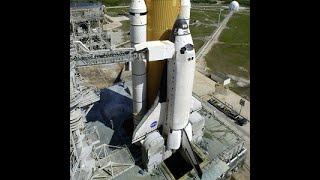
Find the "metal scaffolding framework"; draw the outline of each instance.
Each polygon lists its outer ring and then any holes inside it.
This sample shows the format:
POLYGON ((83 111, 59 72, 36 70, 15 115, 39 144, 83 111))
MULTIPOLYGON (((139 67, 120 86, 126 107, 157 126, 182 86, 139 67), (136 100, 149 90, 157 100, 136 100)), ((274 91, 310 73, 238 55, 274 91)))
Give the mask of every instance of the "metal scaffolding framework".
POLYGON ((70 9, 71 18, 70 19, 70 180, 76 180, 81 179, 85 180, 101 178, 110 179, 126 171, 134 166, 134 161, 127 147, 120 147, 112 146, 100 143, 100 136, 96 126, 89 129, 85 129, 86 116, 92 107, 94 103, 100 100, 100 92, 95 86, 83 86, 83 80, 76 67, 83 66, 88 66, 115 63, 132 61, 141 59, 145 55, 145 51, 135 52, 133 48, 127 48, 111 50, 110 38, 107 32, 102 32, 102 24, 104 17, 104 6, 100 4, 90 6, 73 8, 70 9))

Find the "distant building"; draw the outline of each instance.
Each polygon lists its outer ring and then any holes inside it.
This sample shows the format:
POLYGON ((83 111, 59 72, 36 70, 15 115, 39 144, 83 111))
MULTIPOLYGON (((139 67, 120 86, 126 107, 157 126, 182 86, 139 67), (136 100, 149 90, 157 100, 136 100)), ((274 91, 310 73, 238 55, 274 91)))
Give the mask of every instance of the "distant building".
POLYGON ((217 82, 223 85, 224 86, 230 84, 231 80, 231 78, 220 72, 215 73, 211 74, 211 79, 212 79, 217 82))
POLYGON ((228 85, 229 85, 231 81, 231 78, 230 78, 224 74, 219 72, 212 74, 211 75, 211 79, 212 79, 218 83, 216 84, 214 93, 225 95, 228 95, 229 92, 227 84, 228 85))

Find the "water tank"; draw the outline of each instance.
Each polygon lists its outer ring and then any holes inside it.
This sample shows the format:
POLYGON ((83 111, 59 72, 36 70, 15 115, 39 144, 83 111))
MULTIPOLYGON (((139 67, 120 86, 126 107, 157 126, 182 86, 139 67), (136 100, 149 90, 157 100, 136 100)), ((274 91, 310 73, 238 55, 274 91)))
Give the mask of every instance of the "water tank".
POLYGON ((229 6, 229 9, 233 11, 238 11, 239 9, 239 3, 236 1, 232 1, 229 6))

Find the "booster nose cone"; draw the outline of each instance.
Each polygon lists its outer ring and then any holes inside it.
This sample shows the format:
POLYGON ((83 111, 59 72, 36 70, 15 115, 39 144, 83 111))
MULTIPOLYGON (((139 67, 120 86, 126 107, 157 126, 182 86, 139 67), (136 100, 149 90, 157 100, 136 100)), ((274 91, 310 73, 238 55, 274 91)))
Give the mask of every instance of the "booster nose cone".
POLYGON ((191 5, 190 0, 181 0, 180 12, 178 18, 179 19, 183 19, 187 20, 188 23, 190 18, 190 13, 191 5))
POLYGON ((147 9, 146 6, 145 1, 143 0, 131 0, 130 7, 130 13, 145 13, 147 9))
POLYGON ((147 18, 146 5, 144 0, 131 0, 130 9, 130 21, 131 25, 130 32, 130 38, 132 43, 136 44, 147 41, 146 40, 146 32, 147 18))

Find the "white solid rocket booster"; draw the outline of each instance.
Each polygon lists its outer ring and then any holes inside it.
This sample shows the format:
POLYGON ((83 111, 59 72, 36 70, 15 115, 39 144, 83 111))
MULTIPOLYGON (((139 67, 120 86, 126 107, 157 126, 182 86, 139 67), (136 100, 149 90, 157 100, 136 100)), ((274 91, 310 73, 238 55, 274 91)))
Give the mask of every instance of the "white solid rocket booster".
POLYGON ((183 129, 185 130, 190 142, 192 137, 192 127, 189 122, 189 118, 192 94, 195 66, 195 53, 193 45, 193 41, 190 32, 189 28, 190 10, 191 7, 190 0, 181 0, 181 6, 179 15, 172 32, 173 34, 170 39, 175 45, 175 53, 174 57, 170 60, 168 60, 167 71, 167 101, 168 105, 167 112, 167 130, 168 135, 167 140, 167 145, 169 149, 179 149, 181 142, 181 134, 183 129))
MULTIPOLYGON (((146 72, 146 60, 132 63, 132 76, 133 98, 133 110, 134 126, 138 125, 146 110, 146 72)), ((130 20, 131 24, 130 33, 131 44, 132 48, 135 44, 143 43, 141 42, 146 42, 147 25, 147 18, 146 13, 147 15, 146 5, 144 0, 132 0, 130 6, 130 20)))

